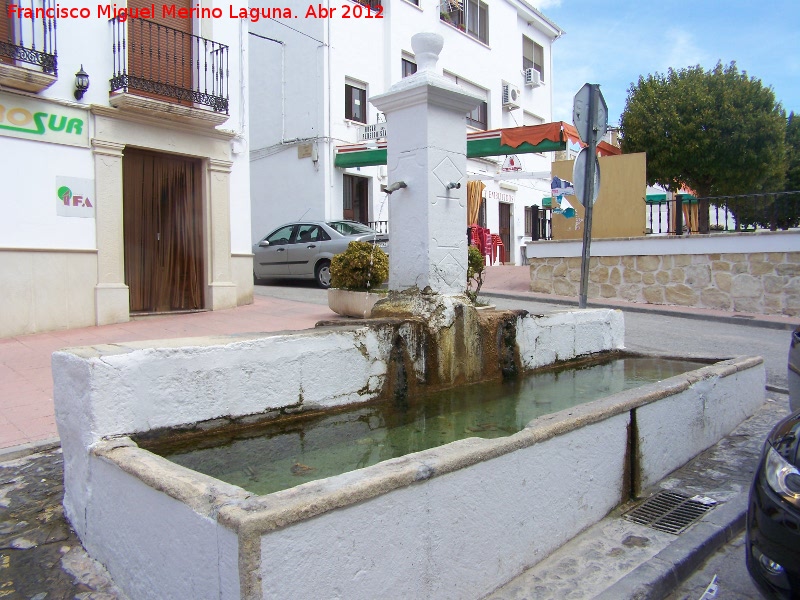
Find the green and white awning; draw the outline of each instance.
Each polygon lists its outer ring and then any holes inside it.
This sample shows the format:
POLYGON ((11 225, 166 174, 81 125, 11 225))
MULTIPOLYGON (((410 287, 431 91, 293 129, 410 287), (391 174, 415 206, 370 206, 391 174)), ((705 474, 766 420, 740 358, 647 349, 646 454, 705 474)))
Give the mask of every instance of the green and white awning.
MULTIPOLYGON (((467 158, 474 158, 512 154, 548 152, 566 149, 567 140, 571 138, 569 125, 562 122, 557 122, 540 125, 472 132, 467 134, 467 158)), ((386 141, 371 142, 339 146, 336 150, 335 166, 340 168, 385 165, 387 160, 386 141)))

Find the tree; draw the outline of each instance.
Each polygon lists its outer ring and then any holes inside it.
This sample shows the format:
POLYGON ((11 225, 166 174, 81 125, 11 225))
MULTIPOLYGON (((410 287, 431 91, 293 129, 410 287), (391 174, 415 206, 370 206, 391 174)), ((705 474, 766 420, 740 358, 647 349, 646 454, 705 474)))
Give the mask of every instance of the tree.
POLYGON ((795 116, 794 112, 791 112, 787 120, 785 140, 786 141, 787 161, 785 187, 785 191, 800 191, 800 117, 795 116))
POLYGON ((621 120, 623 153, 647 152, 647 178, 649 185, 658 184, 671 191, 677 191, 685 185, 701 197, 783 190, 786 117, 771 88, 763 86, 759 80, 739 71, 733 61, 727 68, 720 63, 712 70, 706 72, 699 66, 639 78, 638 84, 631 85, 621 120))
POLYGON ((786 229, 800 225, 800 121, 792 111, 787 119, 785 133, 786 165, 784 191, 797 193, 779 196, 775 200, 769 218, 770 226, 786 229))

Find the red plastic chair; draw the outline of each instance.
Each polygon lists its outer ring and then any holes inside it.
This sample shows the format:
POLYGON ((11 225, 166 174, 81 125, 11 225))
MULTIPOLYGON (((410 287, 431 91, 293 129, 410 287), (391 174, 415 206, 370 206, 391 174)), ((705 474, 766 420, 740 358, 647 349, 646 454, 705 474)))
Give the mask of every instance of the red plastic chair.
POLYGON ((481 249, 482 245, 481 241, 481 237, 478 232, 479 227, 476 225, 472 225, 470 228, 471 240, 473 245, 481 249))
POLYGON ((493 236, 488 229, 484 229, 484 241, 482 251, 484 255, 488 257, 487 263, 491 265, 494 259, 494 253, 493 236))
POLYGON ((500 236, 496 234, 492 234, 493 252, 493 256, 496 252, 499 257, 499 262, 504 265, 505 261, 505 252, 504 245, 500 236))

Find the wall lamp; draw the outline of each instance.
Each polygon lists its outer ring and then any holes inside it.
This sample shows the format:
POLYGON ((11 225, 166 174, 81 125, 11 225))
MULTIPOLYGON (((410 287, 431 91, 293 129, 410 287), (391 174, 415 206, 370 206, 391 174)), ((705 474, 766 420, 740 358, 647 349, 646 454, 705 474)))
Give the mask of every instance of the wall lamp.
POLYGON ((446 186, 447 191, 448 190, 453 189, 460 189, 461 187, 461 183, 459 182, 449 182, 446 186))
POLYGON ((89 76, 84 70, 82 64, 80 69, 75 75, 75 88, 74 96, 76 100, 81 100, 88 89, 90 84, 89 80, 89 76))

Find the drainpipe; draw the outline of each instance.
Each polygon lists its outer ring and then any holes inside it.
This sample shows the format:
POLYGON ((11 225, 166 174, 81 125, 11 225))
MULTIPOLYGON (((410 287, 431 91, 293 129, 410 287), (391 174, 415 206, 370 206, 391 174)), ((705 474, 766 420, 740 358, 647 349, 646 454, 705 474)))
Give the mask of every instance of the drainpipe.
MULTIPOLYGON (((326 19, 327 34, 326 45, 325 49, 323 50, 325 58, 325 68, 327 72, 327 98, 325 99, 328 114, 326 128, 326 138, 327 142, 326 153, 326 165, 328 170, 329 186, 327 197, 325 201, 325 215, 326 219, 331 219, 332 197, 335 184, 334 177, 335 169, 333 166, 334 157, 332 143, 332 110, 331 106, 332 90, 331 58, 330 54, 331 50, 331 19, 326 19)), ((330 0, 326 0, 327 8, 330 9, 330 0)))

